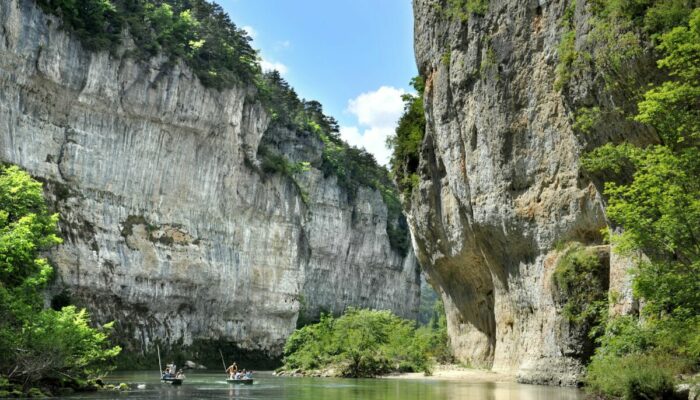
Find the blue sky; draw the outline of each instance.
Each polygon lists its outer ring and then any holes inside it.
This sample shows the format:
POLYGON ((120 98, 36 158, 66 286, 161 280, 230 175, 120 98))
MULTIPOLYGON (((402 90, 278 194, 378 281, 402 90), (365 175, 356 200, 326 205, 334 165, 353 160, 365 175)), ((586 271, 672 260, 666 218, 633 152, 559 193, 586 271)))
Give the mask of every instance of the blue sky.
POLYGON ((349 143, 365 148, 374 154, 384 164, 389 156, 383 142, 386 135, 392 132, 401 110, 400 94, 410 90, 409 80, 417 74, 413 53, 413 25, 411 0, 218 0, 237 25, 248 30, 253 38, 253 47, 260 50, 264 68, 277 68, 302 98, 320 100, 327 115, 333 116, 340 122, 342 135, 349 143))

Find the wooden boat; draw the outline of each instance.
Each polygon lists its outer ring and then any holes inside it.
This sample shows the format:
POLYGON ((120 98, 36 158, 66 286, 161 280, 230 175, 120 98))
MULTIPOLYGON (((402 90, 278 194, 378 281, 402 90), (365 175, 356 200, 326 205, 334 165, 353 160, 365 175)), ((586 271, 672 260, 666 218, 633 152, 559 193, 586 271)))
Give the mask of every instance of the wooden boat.
POLYGON ((255 379, 251 378, 231 379, 230 378, 225 380, 231 384, 239 384, 252 385, 255 379))
POLYGON ((223 354, 220 349, 219 349, 225 373, 230 377, 225 380, 229 383, 232 384, 237 384, 252 385, 255 379, 251 378, 238 378, 240 379, 231 378, 227 371, 226 364, 223 354))
MULTIPOLYGON (((180 385, 184 382, 184 378, 180 378, 170 375, 166 376, 166 374, 162 373, 161 376, 161 381, 162 383, 166 383, 174 385, 180 385)), ((161 361, 159 349, 159 347, 157 344, 157 350, 159 365, 159 371, 163 371, 161 361)))
POLYGON ((183 378, 167 377, 162 377, 161 380, 162 383, 168 383, 174 385, 180 385, 182 384, 184 380, 183 378))

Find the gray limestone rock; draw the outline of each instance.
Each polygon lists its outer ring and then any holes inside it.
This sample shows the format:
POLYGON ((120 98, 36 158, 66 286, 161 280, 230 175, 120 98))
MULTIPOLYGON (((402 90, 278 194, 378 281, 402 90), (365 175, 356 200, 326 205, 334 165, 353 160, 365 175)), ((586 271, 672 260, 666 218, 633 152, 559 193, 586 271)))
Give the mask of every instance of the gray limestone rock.
POLYGON ((60 227, 66 242, 49 255, 58 272, 54 291, 66 290, 100 322, 115 320, 118 334, 143 350, 156 338, 166 343, 189 344, 196 340, 219 339, 235 342, 240 348, 279 355, 300 314, 311 317, 320 310, 338 313, 349 305, 391 310, 404 317, 413 318, 417 315, 420 285, 417 261, 412 254, 400 254, 390 246, 386 231, 387 209, 379 192, 361 187, 353 202, 334 180, 314 168, 298 177, 299 186, 308 193, 308 203, 288 176, 261 174, 254 166, 260 140, 279 142, 279 149, 291 160, 320 156, 321 142, 297 132, 281 133, 267 128, 270 120, 251 86, 219 91, 203 87, 184 64, 167 65, 162 58, 140 63, 126 56, 124 48, 115 54, 86 52, 77 40, 60 29, 60 20, 42 13, 32 0, 8 0, 0 3, 0 160, 19 165, 44 182, 53 206, 61 215, 60 227))
MULTIPOLYGON (((445 302, 451 343, 458 359, 469 364, 516 373, 521 382, 569 385, 578 384, 593 345, 588 337, 563 316, 561 304, 557 300, 552 277, 561 253, 557 245, 577 241, 588 247, 603 244, 600 230, 607 226, 601 189, 580 167, 580 156, 594 145, 614 139, 609 130, 583 137, 574 132, 572 111, 576 106, 598 104, 600 88, 592 76, 577 76, 564 92, 555 87, 558 48, 564 29, 561 19, 572 1, 541 1, 489 0, 486 15, 471 14, 467 19, 449 17, 444 9, 450 4, 439 0, 414 0, 415 26, 415 48, 418 68, 426 83, 424 98, 427 127, 420 155, 418 187, 403 201, 418 259, 445 302)), ((634 308, 626 269, 628 262, 617 257, 606 256, 605 268, 611 269, 610 285, 619 295, 612 312, 628 312, 634 308)), ((577 46, 584 46, 589 20, 584 2, 577 2, 573 13, 577 46)), ((628 129, 628 141, 643 142, 653 136, 648 131, 628 129)), ((627 121, 618 119, 616 132, 625 132, 627 121)))

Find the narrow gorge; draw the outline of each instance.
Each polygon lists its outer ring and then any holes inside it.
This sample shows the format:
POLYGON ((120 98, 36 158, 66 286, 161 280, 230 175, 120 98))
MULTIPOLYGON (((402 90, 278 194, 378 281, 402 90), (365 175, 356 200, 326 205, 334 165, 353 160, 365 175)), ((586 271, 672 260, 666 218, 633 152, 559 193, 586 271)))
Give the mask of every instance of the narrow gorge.
POLYGON ((405 0, 364 5, 354 1, 279 2, 190 0, 1 0, 0 15, 0 396, 104 389, 102 379, 115 369, 129 380, 124 391, 157 387, 144 398, 158 398, 185 379, 173 366, 137 385, 141 368, 153 368, 156 355, 188 364, 202 379, 178 394, 192 395, 210 389, 231 397, 252 393, 223 389, 242 383, 237 368, 278 368, 244 380, 257 398, 338 398, 366 393, 368 399, 504 398, 512 393, 577 400, 589 395, 602 399, 700 399, 700 143, 700 0, 405 0), (384 377, 396 378, 336 384, 331 379, 384 377))
POLYGON ((264 357, 279 357, 286 339, 298 324, 314 320, 322 312, 340 313, 348 306, 387 309, 409 319, 417 316, 420 287, 419 268, 412 251, 399 243, 409 235, 400 214, 391 213, 378 189, 360 185, 351 194, 323 164, 324 143, 317 134, 272 123, 272 118, 251 81, 223 90, 205 87, 189 67, 163 56, 141 61, 132 56, 135 44, 126 36, 118 51, 88 51, 57 17, 44 13, 34 0, 11 0, 0 4, 0 160, 20 166, 44 183, 51 206, 60 214, 60 230, 66 241, 48 255, 57 272, 46 301, 64 296, 87 309, 98 323, 114 320, 116 336, 130 354, 153 350, 152 343, 185 345, 213 341, 231 342, 242 350, 259 353, 264 357), (266 169, 269 161, 302 166, 299 171, 266 169))

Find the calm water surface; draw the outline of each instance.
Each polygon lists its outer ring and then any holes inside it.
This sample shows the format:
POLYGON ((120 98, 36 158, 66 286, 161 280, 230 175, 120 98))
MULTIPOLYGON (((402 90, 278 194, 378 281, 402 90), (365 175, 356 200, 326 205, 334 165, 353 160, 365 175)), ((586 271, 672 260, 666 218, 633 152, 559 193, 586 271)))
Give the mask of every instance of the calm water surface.
POLYGON ((512 383, 472 383, 456 381, 373 379, 297 378, 274 377, 270 372, 256 372, 256 380, 253 386, 228 384, 221 373, 188 373, 186 382, 181 386, 173 386, 160 383, 157 372, 142 372, 114 372, 104 381, 111 383, 147 384, 145 389, 137 389, 127 392, 113 392, 109 391, 69 396, 62 398, 82 399, 247 399, 316 400, 324 399, 337 400, 434 400, 442 399, 455 400, 580 400, 584 398, 583 392, 574 389, 524 385, 512 383))

